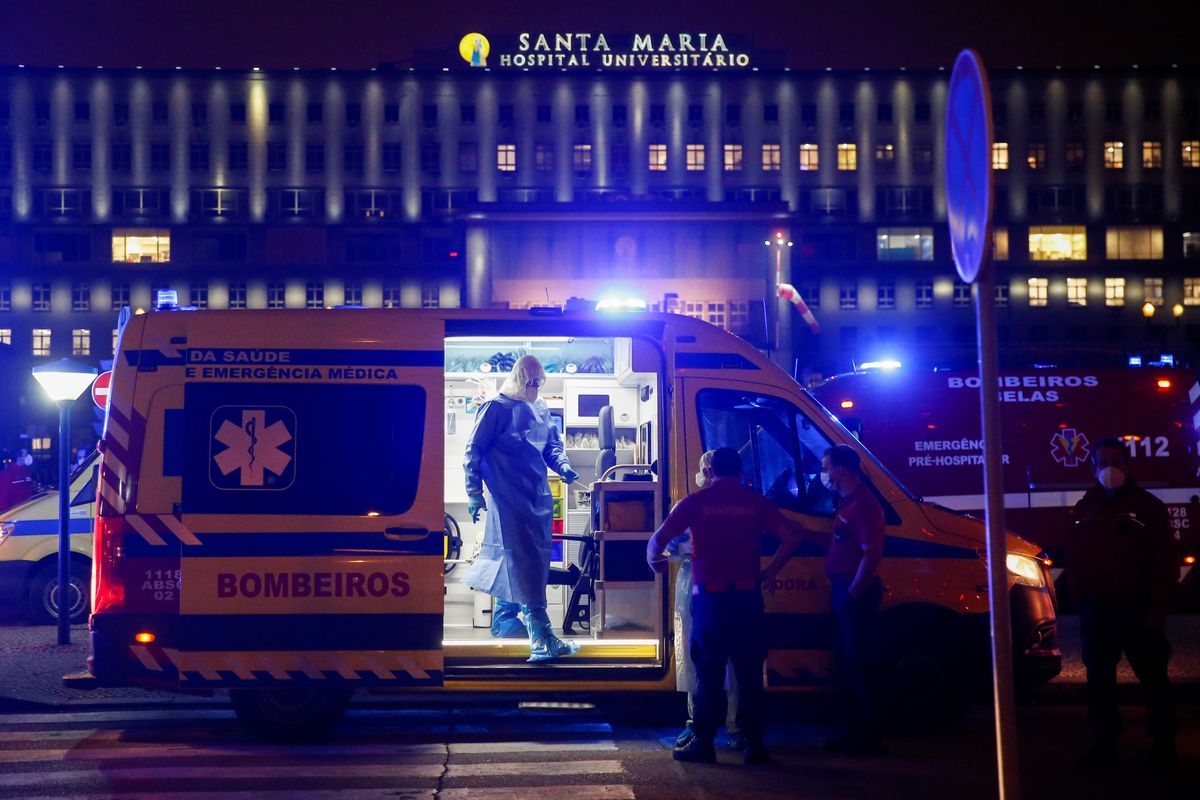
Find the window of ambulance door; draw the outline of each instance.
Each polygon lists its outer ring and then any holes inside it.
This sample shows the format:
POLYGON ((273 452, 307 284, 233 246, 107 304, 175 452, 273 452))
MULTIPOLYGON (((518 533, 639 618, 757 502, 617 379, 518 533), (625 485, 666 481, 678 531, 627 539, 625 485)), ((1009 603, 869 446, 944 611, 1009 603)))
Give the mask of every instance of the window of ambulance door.
POLYGON ((831 443, 804 413, 787 400, 753 391, 721 389, 704 389, 697 394, 697 403, 702 445, 706 451, 729 446, 739 451, 743 466, 743 481, 761 493, 781 509, 812 515, 833 515, 833 494, 820 483, 822 458, 831 443))

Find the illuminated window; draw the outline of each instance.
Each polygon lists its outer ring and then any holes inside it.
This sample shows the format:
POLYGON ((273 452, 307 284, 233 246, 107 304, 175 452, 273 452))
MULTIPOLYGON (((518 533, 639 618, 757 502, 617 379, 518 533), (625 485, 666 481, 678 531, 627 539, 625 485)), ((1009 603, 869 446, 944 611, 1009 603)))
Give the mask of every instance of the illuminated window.
POLYGON ((548 172, 553 170, 554 166, 554 153, 553 146, 547 143, 537 143, 535 146, 535 169, 539 172, 548 172))
POLYGON ((1200 278, 1194 277, 1185 277, 1183 284, 1183 305, 1192 306, 1200 305, 1200 278))
POLYGON ((877 165, 886 170, 894 167, 895 159, 895 148, 893 144, 888 143, 876 145, 875 150, 875 160, 877 165))
POLYGON ((280 309, 285 308, 286 302, 286 287, 283 281, 274 281, 267 284, 267 309, 280 309))
POLYGON ((383 307, 390 309, 400 308, 402 304, 401 295, 401 288, 399 284, 395 282, 389 282, 384 284, 382 294, 383 307))
POLYGON ((514 144, 497 144, 497 167, 500 172, 516 172, 516 149, 514 144))
POLYGON ((189 300, 191 305, 199 309, 207 309, 209 305, 209 294, 208 285, 204 283, 193 283, 189 289, 190 296, 189 300))
POLYGON ((343 304, 353 306, 362 306, 363 302, 362 284, 357 282, 346 282, 344 286, 343 304))
POLYGON ((51 437, 36 437, 31 440, 31 449, 36 454, 48 455, 51 448, 51 437))
POLYGON ((90 310, 91 293, 89 284, 85 283, 76 283, 72 285, 72 311, 80 311, 85 312, 90 310))
POLYGON ((46 282, 34 282, 31 287, 32 293, 32 310, 36 312, 49 312, 51 309, 51 293, 50 284, 46 282))
POLYGON ((1143 141, 1142 146, 1142 167, 1149 169, 1158 169, 1162 168, 1162 146, 1160 141, 1143 141))
POLYGON ((112 353, 115 354, 117 349, 120 331, 117 327, 112 330, 112 353))
POLYGON ((1163 256, 1163 230, 1158 226, 1125 226, 1123 227, 1109 227, 1106 231, 1107 260, 1161 260, 1163 256))
POLYGON ((1146 277, 1143 281, 1143 286, 1144 300, 1156 306, 1160 306, 1164 304, 1164 280, 1160 277, 1146 277))
POLYGON ((440 308, 440 291, 438 285, 426 283, 422 287, 422 291, 421 308, 440 308))
POLYGON ((12 292, 10 284, 0 284, 0 311, 12 311, 12 292))
POLYGON ((1030 170, 1037 170, 1044 169, 1046 164, 1046 147, 1044 143, 1030 143, 1027 147, 1027 165, 1030 170))
POLYGON ((895 283, 891 281, 880 281, 877 285, 877 308, 887 310, 895 309, 896 305, 895 300, 895 283))
POLYGON ((956 307, 965 307, 971 305, 971 285, 955 278, 953 289, 953 305, 956 307))
POLYGON ((590 173, 592 169, 592 146, 589 144, 575 144, 573 150, 573 162, 574 170, 578 173, 590 173))
POLYGON ((228 287, 228 308, 240 310, 247 308, 247 287, 246 282, 236 281, 230 283, 228 287))
POLYGON ((1106 141, 1104 144, 1104 165, 1106 169, 1122 169, 1124 165, 1123 151, 1124 147, 1123 142, 1119 141, 1106 141))
POLYGON ((686 147, 686 169, 689 171, 703 171, 705 168, 705 146, 702 144, 688 144, 686 147))
POLYGON ((762 167, 763 171, 779 171, 781 168, 781 147, 777 144, 762 144, 762 167))
POLYGON ((856 145, 852 143, 839 143, 837 146, 837 163, 839 171, 855 171, 857 168, 857 158, 856 145))
POLYGON ((654 171, 663 172, 667 170, 667 146, 664 144, 650 144, 648 154, 648 167, 650 171, 654 171))
POLYGON ((1087 305, 1087 286, 1088 282, 1087 278, 1072 277, 1068 277, 1066 282, 1067 284, 1067 299, 1068 305, 1081 307, 1087 305))
POLYGON ((1086 241, 1086 230, 1084 226, 1031 226, 1029 236, 1029 250, 1031 261, 1086 260, 1087 256, 1086 241))
POLYGON ((995 285, 994 299, 996 307, 1009 307, 1010 289, 1008 282, 997 282, 995 285))
POLYGON ((839 308, 845 310, 852 310, 858 308, 858 293, 857 286, 853 285, 844 285, 840 287, 839 298, 839 308))
POLYGON ((800 171, 816 171, 819 167, 819 145, 812 143, 800 144, 799 157, 799 167, 800 171))
POLYGON ((51 333, 51 329, 39 328, 35 328, 32 332, 32 356, 50 356, 51 333))
POLYGON ((91 331, 88 329, 73 329, 72 334, 72 355, 77 356, 89 356, 91 353, 91 331))
POLYGON ((1028 278, 1028 298, 1029 306, 1034 307, 1044 307, 1048 305, 1048 278, 1028 278))
POLYGON ((114 283, 111 288, 111 310, 119 312, 121 309, 130 305, 130 288, 128 283, 114 283))
POLYGON ((12 345, 12 329, 4 328, 0 330, 0 345, 12 345))
POLYGON ((1105 278, 1105 305, 1111 307, 1124 306, 1125 302, 1125 278, 1105 278))
POLYGON ((319 309, 324 307, 325 303, 325 290, 323 281, 308 281, 306 284, 306 308, 311 309, 319 309))
POLYGON ((737 172, 742 171, 743 157, 743 146, 740 144, 724 144, 724 171, 737 172))
POLYGON ((1007 228, 993 228, 993 259, 999 261, 1006 261, 1009 257, 1009 240, 1007 228))
POLYGON ((1183 251, 1183 258, 1189 260, 1200 260, 1200 231, 1186 231, 1182 233, 1183 251))
POLYGON ((877 232, 877 260, 882 261, 933 261, 933 228, 879 228, 877 232))
POLYGON ((997 170, 1007 170, 1009 166, 1008 142, 995 142, 992 146, 992 169, 997 170))
POLYGON ((1182 165, 1186 168, 1200 168, 1200 140, 1184 140, 1181 144, 1182 165))
POLYGON ((112 235, 112 261, 118 263, 166 263, 170 261, 170 235, 167 229, 115 229, 112 235))
POLYGON ((917 308, 929 308, 933 306, 934 297, 932 281, 928 280, 916 281, 915 288, 915 304, 917 308))

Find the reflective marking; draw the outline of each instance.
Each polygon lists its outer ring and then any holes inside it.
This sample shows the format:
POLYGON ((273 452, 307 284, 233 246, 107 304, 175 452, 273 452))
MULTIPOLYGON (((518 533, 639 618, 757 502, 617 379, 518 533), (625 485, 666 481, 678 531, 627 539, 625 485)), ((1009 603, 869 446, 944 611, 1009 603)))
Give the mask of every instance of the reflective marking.
POLYGON ((187 526, 184 525, 181 520, 173 515, 159 515, 158 518, 167 528, 185 544, 190 545, 201 545, 200 541, 187 526))
MULTIPOLYGON (((299 746, 247 744, 241 745, 220 745, 199 747, 195 744, 183 742, 170 742, 159 745, 145 744, 132 747, 75 747, 68 749, 0 750, 0 763, 39 762, 61 761, 70 762, 105 761, 120 759, 168 759, 219 757, 252 757, 256 758, 281 757, 312 758, 334 756, 353 756, 446 755, 446 746, 441 744, 394 745, 323 745, 299 746)), ((527 743, 528 747, 541 746, 527 743)))
POLYGON ((621 762, 613 760, 592 760, 557 762, 539 761, 528 762, 452 764, 448 765, 447 778, 507 775, 568 775, 591 774, 615 774, 624 772, 621 762))
POLYGON ((116 490, 106 481, 101 481, 100 486, 100 493, 103 499, 112 506, 113 510, 121 514, 123 510, 123 502, 116 490))
POLYGON ((162 667, 153 657, 149 652, 148 648, 144 646, 131 645, 130 649, 145 669, 161 672, 162 667))
POLYGON ((129 525, 151 545, 165 545, 166 543, 139 515, 129 514, 125 518, 129 525))
POLYGON ((1194 405, 1199 397, 1200 399, 1200 382, 1196 382, 1189 390, 1189 402, 1194 405))
MULTIPOLYGON (((392 786, 378 789, 286 790, 245 790, 216 792, 202 787, 191 788, 185 785, 173 787, 173 793, 183 796, 202 791, 204 797, 214 797, 229 800, 269 800, 273 798, 302 798, 306 800, 395 800, 399 797, 410 798, 437 797, 441 800, 635 800, 633 787, 629 785, 564 786, 451 788, 438 791, 432 788, 404 788, 392 786)), ((122 793, 118 796, 123 800, 162 800, 163 794, 154 792, 140 793, 122 793)), ((112 800, 112 793, 73 795, 73 800, 112 800)), ((43 796, 25 798, 28 800, 61 800, 61 796, 43 796)))
POLYGON ((548 752, 595 751, 616 751, 618 748, 612 740, 597 740, 588 742, 573 742, 569 743, 536 741, 520 742, 486 742, 452 743, 448 745, 451 754, 484 754, 520 751, 527 751, 535 753, 548 752))
MULTIPOLYGON (((354 765, 323 765, 298 764, 277 766, 219 766, 82 769, 55 773, 51 781, 45 773, 12 773, 0 775, 0 787, 11 788, 50 784, 55 786, 87 782, 188 780, 211 779, 284 779, 296 777, 315 778, 424 778, 435 779, 443 772, 440 764, 393 765, 389 764, 354 765)), ((196 787, 189 791, 205 791, 215 796, 222 796, 227 793, 196 787)), ((171 791, 181 791, 180 787, 174 785, 171 791)), ((127 797, 126 793, 119 793, 121 798, 127 797)))
POLYGON ((121 425, 117 422, 115 418, 109 417, 107 432, 113 436, 121 447, 127 452, 129 448, 129 435, 121 425))
MULTIPOLYGON (((1073 491, 1021 492, 1004 493, 1004 504, 1006 509, 1040 508, 1056 508, 1073 506, 1084 496, 1085 490, 1073 491)), ((925 501, 938 504, 954 510, 978 510, 984 507, 984 495, 980 494, 964 495, 931 496, 923 497, 925 501)), ((1200 488, 1188 488, 1156 488, 1149 491, 1163 502, 1177 504, 1190 502, 1193 495, 1200 495, 1200 488)))

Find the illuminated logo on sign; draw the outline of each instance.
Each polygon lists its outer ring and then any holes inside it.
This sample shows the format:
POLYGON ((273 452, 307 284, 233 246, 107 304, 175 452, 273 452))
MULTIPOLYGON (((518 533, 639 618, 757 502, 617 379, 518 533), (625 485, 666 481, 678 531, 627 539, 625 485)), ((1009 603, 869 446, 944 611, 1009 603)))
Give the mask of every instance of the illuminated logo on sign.
MULTIPOLYGON (((612 42, 602 33, 526 33, 519 33, 514 47, 501 48, 492 64, 500 68, 593 68, 618 69, 695 68, 706 69, 749 68, 750 55, 730 47, 721 33, 634 34, 626 39, 613 37, 612 42)), ((487 67, 491 47, 487 38, 480 33, 469 33, 459 41, 459 53, 471 67, 487 67)))
POLYGON ((296 416, 289 408, 275 406, 255 408, 222 406, 213 413, 211 425, 211 440, 213 447, 224 446, 219 452, 213 452, 210 475, 213 485, 220 489, 258 489, 281 490, 291 485, 295 477, 293 436, 296 429, 296 416))
POLYGON ((472 67, 488 67, 487 58, 490 52, 490 44, 487 38, 479 33, 468 33, 459 41, 459 52, 463 59, 472 67))
POLYGON ((1084 433, 1077 433, 1075 429, 1067 428, 1053 435, 1051 441, 1051 453, 1056 461, 1070 468, 1076 467, 1087 459, 1090 452, 1088 439, 1084 433))

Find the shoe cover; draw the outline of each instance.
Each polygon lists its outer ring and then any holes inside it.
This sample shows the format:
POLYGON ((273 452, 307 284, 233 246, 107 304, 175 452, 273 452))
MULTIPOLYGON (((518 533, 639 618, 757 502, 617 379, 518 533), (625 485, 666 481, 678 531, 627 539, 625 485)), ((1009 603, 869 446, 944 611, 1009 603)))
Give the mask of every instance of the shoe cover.
POLYGON ((573 641, 559 639, 554 633, 544 604, 535 608, 524 604, 522 608, 530 640, 531 652, 528 664, 576 654, 581 647, 573 641))
POLYGON ((491 627, 491 635, 496 638, 524 638, 527 634, 526 626, 518 617, 520 609, 519 604, 505 601, 496 600, 491 627))

